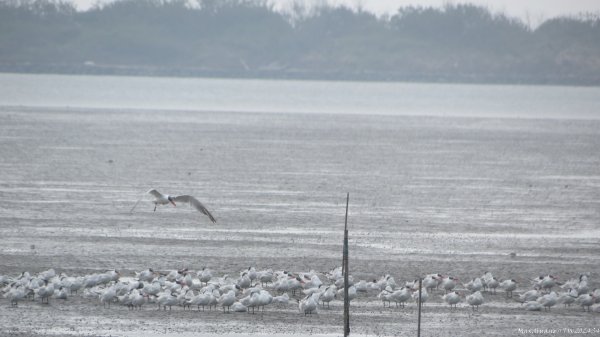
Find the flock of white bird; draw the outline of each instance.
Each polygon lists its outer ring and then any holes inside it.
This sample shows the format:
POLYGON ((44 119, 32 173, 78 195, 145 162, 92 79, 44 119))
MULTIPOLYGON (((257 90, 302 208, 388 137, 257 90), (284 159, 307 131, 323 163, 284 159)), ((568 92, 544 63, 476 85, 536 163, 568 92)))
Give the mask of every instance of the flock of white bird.
MULTIPOLYGON (((3 297, 9 300, 11 307, 17 307, 20 301, 37 301, 47 304, 51 299, 66 300, 72 296, 82 296, 87 299, 96 300, 106 307, 117 304, 125 306, 132 310, 141 310, 142 306, 153 304, 160 310, 175 307, 203 310, 221 307, 224 312, 254 312, 272 304, 297 305, 301 314, 308 315, 316 313, 319 307, 330 308, 330 303, 336 299, 343 300, 344 292, 344 278, 340 267, 325 273, 308 272, 304 273, 293 273, 285 271, 260 270, 251 267, 240 272, 238 277, 223 276, 217 277, 207 268, 194 272, 186 269, 158 272, 151 269, 136 272, 134 277, 123 276, 116 270, 82 276, 69 276, 63 273, 58 274, 52 269, 33 275, 27 272, 15 277, 0 275, 0 286, 3 297)), ((534 311, 549 310, 556 305, 578 305, 585 311, 600 312, 600 289, 590 289, 587 273, 561 283, 555 276, 547 275, 533 278, 530 285, 520 287, 521 293, 514 295, 519 285, 514 279, 500 281, 490 273, 486 273, 463 284, 457 277, 432 273, 422 278, 419 298, 419 280, 409 281, 399 285, 391 275, 384 275, 378 280, 354 282, 353 277, 349 275, 348 299, 352 300, 358 296, 376 297, 389 307, 393 301, 396 307, 404 307, 407 302, 424 303, 433 296, 439 296, 453 309, 464 300, 474 311, 487 301, 482 294, 495 295, 499 287, 507 298, 512 298, 526 310, 534 311)))

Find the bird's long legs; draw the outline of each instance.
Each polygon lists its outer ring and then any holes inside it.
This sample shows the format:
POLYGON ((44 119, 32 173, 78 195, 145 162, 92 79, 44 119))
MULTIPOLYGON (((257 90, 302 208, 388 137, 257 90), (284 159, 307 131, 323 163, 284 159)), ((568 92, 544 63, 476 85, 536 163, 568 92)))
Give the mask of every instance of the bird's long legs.
POLYGON ((157 205, 155 202, 154 213, 156 211, 157 205))

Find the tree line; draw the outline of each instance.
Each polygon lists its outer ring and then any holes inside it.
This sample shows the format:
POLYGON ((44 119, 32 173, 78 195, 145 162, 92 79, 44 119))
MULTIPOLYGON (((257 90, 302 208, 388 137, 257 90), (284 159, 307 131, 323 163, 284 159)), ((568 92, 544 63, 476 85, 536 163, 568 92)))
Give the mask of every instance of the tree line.
POLYGON ((600 22, 597 16, 564 17, 549 19, 533 29, 520 20, 473 5, 447 5, 441 8, 421 7, 402 7, 392 16, 378 17, 369 12, 341 7, 321 7, 309 12, 299 6, 292 14, 276 12, 264 2, 247 0, 203 0, 197 8, 182 0, 123 0, 81 12, 68 3, 55 0, 9 0, 0 4, 0 71, 192 76, 254 77, 466 82, 489 83, 524 83, 600 85, 600 22))

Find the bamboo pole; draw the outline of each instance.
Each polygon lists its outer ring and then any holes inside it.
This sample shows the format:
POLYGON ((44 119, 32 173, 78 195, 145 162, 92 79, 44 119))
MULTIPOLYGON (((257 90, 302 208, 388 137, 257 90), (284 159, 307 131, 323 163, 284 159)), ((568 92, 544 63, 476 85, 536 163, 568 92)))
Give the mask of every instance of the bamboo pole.
POLYGON ((345 218, 344 240, 343 253, 343 262, 342 269, 344 277, 344 337, 349 336, 350 332, 350 321, 349 312, 350 302, 348 298, 348 282, 349 284, 348 275, 349 275, 348 262, 349 249, 348 248, 348 231, 347 227, 348 215, 349 197, 349 193, 347 193, 346 215, 345 218))
POLYGON ((421 299, 422 291, 422 279, 423 278, 419 277, 419 288, 418 307, 418 320, 417 337, 420 337, 421 325, 421 313, 422 303, 421 299))

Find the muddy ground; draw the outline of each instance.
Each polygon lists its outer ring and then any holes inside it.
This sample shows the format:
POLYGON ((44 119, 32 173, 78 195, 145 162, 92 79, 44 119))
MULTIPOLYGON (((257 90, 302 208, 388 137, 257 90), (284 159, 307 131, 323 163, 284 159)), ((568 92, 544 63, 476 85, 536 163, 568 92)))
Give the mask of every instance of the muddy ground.
MULTIPOLYGON (((513 278, 519 281, 518 293, 531 288, 531 278, 551 273, 564 281, 589 272, 591 287, 600 287, 600 123, 596 121, 410 117, 137 111, 23 108, 2 108, 0 115, 0 168, 0 274, 16 276, 25 271, 36 273, 51 268, 72 276, 117 269, 126 276, 150 267, 158 270, 211 268, 217 275, 235 275, 252 265, 258 269, 325 272, 340 265, 346 192, 350 191, 350 269, 355 279, 371 280, 390 273, 400 283, 428 273, 450 274, 466 281, 490 271, 500 279, 513 278), (163 207, 154 212, 148 198, 130 214, 131 207, 150 187, 172 194, 192 194, 201 199, 217 218, 216 225, 188 208, 163 207)), ((331 308, 309 317, 299 314, 296 304, 272 306, 257 314, 186 311, 179 307, 165 313, 148 304, 139 312, 120 306, 105 308, 97 301, 74 296, 65 301, 51 300, 49 305, 29 300, 12 309, 6 299, 0 297, 0 336, 146 336, 341 335, 342 302, 334 301, 331 308)), ((422 336, 516 336, 525 334, 523 329, 557 329, 553 335, 573 336, 567 329, 582 328, 600 336, 600 313, 584 313, 579 306, 553 308, 550 312, 529 312, 500 292, 496 295, 484 294, 486 303, 475 313, 464 303, 452 311, 437 294, 423 307, 422 336)), ((351 303, 352 335, 416 336, 417 316, 414 302, 403 309, 384 308, 374 293, 367 293, 351 303)))

